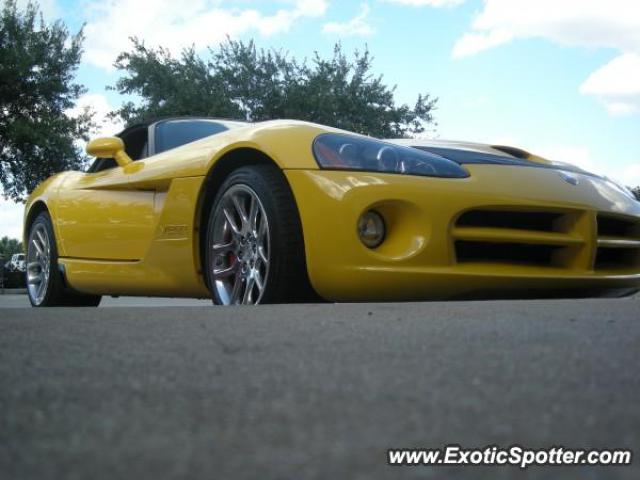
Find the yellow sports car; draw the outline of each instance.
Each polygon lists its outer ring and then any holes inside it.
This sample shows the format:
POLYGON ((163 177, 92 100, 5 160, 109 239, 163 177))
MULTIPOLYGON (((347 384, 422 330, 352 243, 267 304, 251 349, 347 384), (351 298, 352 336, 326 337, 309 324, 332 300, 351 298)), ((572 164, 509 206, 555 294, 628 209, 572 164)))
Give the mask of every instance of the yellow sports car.
POLYGON ((383 141, 311 123, 287 120, 249 123, 202 118, 170 118, 129 127, 118 136, 93 140, 86 148, 96 159, 87 172, 65 172, 47 179, 29 196, 24 221, 29 299, 34 306, 71 305, 97 305, 102 295, 123 295, 209 297, 222 305, 304 301, 401 301, 429 299, 625 295, 640 289, 640 205, 627 190, 607 179, 509 147, 419 140, 383 141))

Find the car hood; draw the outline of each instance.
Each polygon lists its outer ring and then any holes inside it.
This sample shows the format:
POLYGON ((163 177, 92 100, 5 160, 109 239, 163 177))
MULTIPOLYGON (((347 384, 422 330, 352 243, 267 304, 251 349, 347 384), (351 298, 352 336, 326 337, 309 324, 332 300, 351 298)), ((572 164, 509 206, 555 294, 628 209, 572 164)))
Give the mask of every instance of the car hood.
POLYGON ((387 141, 396 144, 425 150, 442 156, 460 164, 490 164, 536 166, 557 169, 584 174, 595 175, 569 163, 553 161, 516 147, 501 145, 492 145, 452 140, 430 139, 392 139, 387 141))

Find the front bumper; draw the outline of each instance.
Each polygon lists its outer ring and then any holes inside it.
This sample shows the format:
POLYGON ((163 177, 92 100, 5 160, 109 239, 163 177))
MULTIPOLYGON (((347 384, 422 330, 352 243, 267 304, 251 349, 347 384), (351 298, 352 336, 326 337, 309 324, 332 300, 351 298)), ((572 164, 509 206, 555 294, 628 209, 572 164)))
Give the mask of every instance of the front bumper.
POLYGON ((449 299, 454 298, 500 298, 572 296, 621 295, 640 289, 640 203, 630 199, 605 180, 579 175, 579 185, 569 185, 556 171, 548 169, 489 165, 468 165, 471 176, 465 179, 446 179, 374 173, 313 170, 285 170, 296 199, 302 222, 309 275, 314 288, 324 298, 340 301, 449 299), (375 209, 384 217, 387 227, 387 237, 381 246, 373 250, 366 248, 358 239, 356 227, 359 216, 369 209, 375 209), (461 221, 466 212, 474 212, 474 222, 461 221), (498 212, 498 224, 482 212, 498 212), (521 221, 529 217, 539 219, 529 225, 521 221), (509 225, 509 218, 517 219, 517 224, 509 225))

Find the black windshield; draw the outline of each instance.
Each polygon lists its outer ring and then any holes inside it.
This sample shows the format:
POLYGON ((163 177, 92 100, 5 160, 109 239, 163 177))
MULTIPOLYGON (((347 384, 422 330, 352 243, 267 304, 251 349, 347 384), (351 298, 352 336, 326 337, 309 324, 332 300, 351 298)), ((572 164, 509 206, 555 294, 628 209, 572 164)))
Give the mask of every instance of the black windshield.
POLYGON ((172 120, 158 123, 155 127, 155 153, 160 153, 212 135, 220 133, 229 129, 228 126, 218 122, 205 120, 172 120))

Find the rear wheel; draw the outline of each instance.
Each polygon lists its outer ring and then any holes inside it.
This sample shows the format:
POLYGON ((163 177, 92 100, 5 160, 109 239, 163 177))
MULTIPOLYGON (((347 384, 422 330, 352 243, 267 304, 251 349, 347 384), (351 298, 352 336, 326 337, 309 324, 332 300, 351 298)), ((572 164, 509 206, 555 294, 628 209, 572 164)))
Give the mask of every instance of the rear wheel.
POLYGON ((294 198, 282 173, 277 167, 269 165, 254 165, 240 168, 230 174, 221 186, 210 210, 206 241, 205 261, 207 282, 216 304, 227 305, 309 301, 316 298, 308 280, 300 221, 294 198))
POLYGON ((26 278, 28 297, 33 307, 56 306, 96 306, 100 303, 101 297, 92 295, 83 295, 72 292, 65 288, 64 280, 58 266, 58 258, 55 238, 50 217, 47 212, 41 212, 32 224, 30 229, 27 249, 26 264, 26 278))

